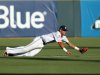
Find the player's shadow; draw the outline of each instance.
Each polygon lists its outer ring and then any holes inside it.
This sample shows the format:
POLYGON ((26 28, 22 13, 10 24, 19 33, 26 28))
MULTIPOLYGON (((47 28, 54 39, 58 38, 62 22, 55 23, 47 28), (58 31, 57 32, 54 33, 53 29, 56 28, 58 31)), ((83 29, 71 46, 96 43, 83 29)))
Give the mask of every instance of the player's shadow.
POLYGON ((83 59, 71 58, 65 57, 67 58, 55 57, 0 57, 0 58, 7 59, 14 59, 27 60, 36 60, 49 61, 68 61, 66 62, 70 61, 74 61, 85 62, 96 62, 100 63, 100 60, 96 60, 92 59, 91 60, 89 59, 83 59))

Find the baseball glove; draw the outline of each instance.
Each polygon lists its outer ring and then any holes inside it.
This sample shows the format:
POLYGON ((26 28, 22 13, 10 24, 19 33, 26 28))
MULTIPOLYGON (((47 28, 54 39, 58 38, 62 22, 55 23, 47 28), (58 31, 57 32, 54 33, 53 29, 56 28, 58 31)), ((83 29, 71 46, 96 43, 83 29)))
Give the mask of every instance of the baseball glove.
POLYGON ((84 53, 89 49, 87 48, 80 48, 79 52, 83 54, 84 53))

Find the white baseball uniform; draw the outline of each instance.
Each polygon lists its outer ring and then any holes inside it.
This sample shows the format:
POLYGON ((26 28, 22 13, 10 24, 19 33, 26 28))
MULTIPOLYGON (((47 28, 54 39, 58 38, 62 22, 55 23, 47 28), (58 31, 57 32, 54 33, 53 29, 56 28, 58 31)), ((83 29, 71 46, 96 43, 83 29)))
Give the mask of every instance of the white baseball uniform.
POLYGON ((69 41, 66 36, 61 37, 61 35, 59 31, 55 32, 54 32, 40 36, 34 38, 36 39, 32 39, 34 40, 29 44, 25 46, 18 47, 14 48, 6 47, 6 52, 9 54, 13 54, 17 56, 34 56, 40 52, 44 46, 46 44, 50 42, 55 42, 53 41, 57 42, 61 42, 64 41, 65 42, 69 42, 69 41))

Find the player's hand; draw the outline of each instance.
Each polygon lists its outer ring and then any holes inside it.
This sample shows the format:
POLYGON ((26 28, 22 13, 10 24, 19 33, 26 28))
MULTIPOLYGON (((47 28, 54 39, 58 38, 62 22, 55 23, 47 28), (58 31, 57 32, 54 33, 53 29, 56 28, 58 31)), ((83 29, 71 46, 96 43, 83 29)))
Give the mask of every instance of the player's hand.
POLYGON ((65 52, 68 54, 66 55, 70 55, 73 54, 69 51, 65 52))
POLYGON ((88 48, 80 48, 79 52, 83 54, 84 53, 88 51, 88 48))

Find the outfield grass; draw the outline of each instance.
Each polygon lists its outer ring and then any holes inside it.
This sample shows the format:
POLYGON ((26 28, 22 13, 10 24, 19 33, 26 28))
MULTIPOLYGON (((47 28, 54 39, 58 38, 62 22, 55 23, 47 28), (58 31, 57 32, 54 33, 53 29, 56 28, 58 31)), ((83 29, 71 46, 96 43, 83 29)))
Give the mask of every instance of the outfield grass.
POLYGON ((66 55, 66 54, 57 44, 57 43, 50 44, 46 45, 40 53, 34 57, 5 57, 3 56, 3 52, 7 46, 14 47, 18 46, 25 45, 31 42, 33 40, 30 38, 0 38, 0 74, 100 74, 100 38, 70 38, 68 39, 76 45, 80 47, 87 47, 89 48, 88 52, 84 54, 80 54, 80 53, 73 49, 72 49, 66 45, 66 48, 72 52, 72 55, 70 56, 66 55))

